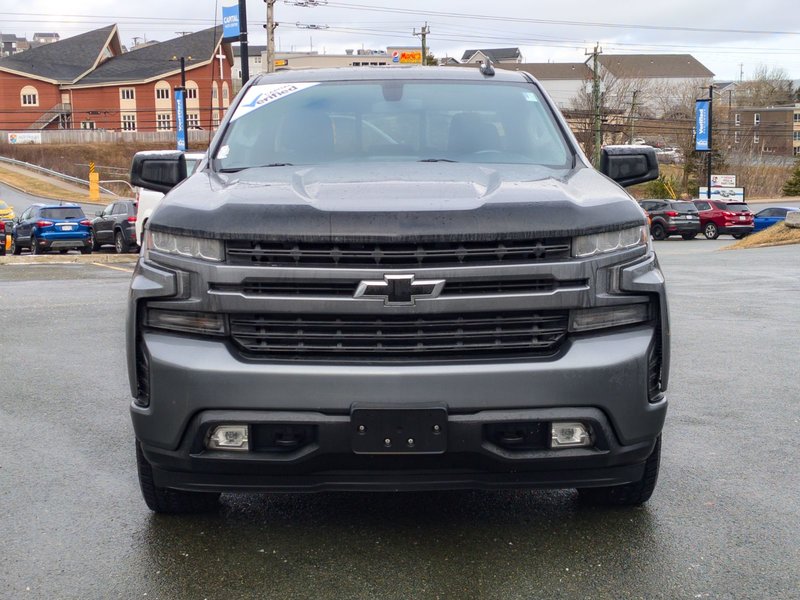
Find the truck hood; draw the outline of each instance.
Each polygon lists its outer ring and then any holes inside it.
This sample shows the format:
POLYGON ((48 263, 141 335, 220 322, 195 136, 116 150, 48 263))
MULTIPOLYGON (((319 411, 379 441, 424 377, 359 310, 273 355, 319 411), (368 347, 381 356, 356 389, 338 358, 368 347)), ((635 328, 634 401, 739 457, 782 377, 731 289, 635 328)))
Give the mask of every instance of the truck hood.
POLYGON ((366 163, 304 167, 278 167, 250 169, 235 173, 198 172, 169 193, 149 219, 152 230, 222 239, 290 241, 465 240, 559 236, 599 232, 644 224, 644 215, 636 203, 624 190, 594 170, 583 166, 563 171, 527 165, 482 165, 458 163, 366 163))

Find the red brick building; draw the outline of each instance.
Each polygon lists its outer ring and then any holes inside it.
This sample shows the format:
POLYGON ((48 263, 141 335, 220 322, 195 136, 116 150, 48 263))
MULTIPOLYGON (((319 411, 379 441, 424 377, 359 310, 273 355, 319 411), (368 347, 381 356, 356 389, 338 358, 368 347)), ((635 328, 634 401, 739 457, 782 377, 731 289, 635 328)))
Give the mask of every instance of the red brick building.
POLYGON ((230 44, 222 43, 222 27, 213 28, 123 53, 116 25, 107 27, 26 51, 0 61, 0 130, 49 129, 97 129, 135 131, 171 131, 175 125, 174 87, 181 85, 180 57, 184 57, 187 94, 187 124, 189 128, 213 129, 218 125, 232 98, 233 90, 231 75, 233 56, 230 44))

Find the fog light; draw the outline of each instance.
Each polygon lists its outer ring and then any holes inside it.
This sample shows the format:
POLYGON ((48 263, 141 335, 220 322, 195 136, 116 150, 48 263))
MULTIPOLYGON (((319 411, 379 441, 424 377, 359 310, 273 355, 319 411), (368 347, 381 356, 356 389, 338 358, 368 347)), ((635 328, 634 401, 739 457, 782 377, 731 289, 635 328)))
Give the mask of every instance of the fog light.
POLYGON ((560 448, 581 447, 590 446, 591 442, 588 427, 581 423, 573 422, 563 422, 561 423, 552 423, 551 428, 551 448, 560 448))
POLYGON ((249 449, 248 434, 248 425, 222 425, 215 428, 211 434, 208 443, 209 449, 246 451, 249 449))

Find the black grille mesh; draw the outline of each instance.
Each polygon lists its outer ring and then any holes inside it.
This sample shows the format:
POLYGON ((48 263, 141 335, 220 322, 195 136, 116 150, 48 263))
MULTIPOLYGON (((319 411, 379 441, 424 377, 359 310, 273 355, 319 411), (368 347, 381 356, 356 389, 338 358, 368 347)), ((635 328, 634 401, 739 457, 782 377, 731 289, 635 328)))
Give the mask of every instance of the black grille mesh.
POLYGON ((443 314, 432 316, 404 315, 375 317, 360 315, 310 315, 234 314, 229 316, 232 340, 245 354, 267 358, 325 358, 416 359, 424 357, 491 357, 507 355, 549 355, 556 351, 566 336, 568 324, 568 311, 532 312, 518 313, 449 315, 443 314))

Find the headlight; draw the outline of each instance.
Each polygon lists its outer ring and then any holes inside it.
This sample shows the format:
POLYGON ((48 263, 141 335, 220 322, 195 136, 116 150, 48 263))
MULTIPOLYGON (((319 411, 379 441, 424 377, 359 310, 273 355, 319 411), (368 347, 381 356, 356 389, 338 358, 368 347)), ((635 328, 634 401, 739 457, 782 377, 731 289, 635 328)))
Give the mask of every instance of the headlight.
POLYGON ((164 253, 210 261, 221 262, 224 258, 224 243, 220 240, 206 239, 147 230, 145 240, 145 258, 151 250, 164 253))
POLYGON ((596 234, 575 237, 573 241, 573 256, 577 258, 584 258, 600 254, 640 247, 648 247, 650 243, 649 229, 646 225, 636 227, 596 234))

